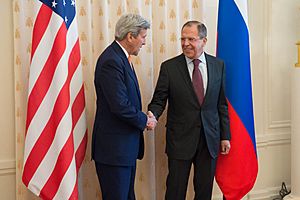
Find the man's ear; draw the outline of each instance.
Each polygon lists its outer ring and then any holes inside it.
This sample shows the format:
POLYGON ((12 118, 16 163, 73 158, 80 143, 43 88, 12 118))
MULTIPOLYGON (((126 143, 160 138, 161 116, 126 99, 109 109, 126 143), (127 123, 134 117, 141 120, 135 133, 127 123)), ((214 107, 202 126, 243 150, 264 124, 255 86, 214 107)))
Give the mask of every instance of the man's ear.
POLYGON ((128 41, 132 41, 133 37, 132 33, 130 32, 128 32, 126 36, 126 37, 128 41))
POLYGON ((207 37, 203 38, 203 48, 205 46, 207 42, 207 38, 205 38, 207 37))

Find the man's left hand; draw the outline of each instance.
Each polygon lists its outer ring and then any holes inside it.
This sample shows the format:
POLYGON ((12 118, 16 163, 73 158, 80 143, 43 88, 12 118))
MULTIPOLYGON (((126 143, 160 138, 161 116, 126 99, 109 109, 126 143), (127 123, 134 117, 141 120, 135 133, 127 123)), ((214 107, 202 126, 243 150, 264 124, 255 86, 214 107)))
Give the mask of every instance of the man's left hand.
POLYGON ((221 154, 225 155, 229 153, 231 146, 230 145, 230 141, 228 140, 221 140, 221 154))

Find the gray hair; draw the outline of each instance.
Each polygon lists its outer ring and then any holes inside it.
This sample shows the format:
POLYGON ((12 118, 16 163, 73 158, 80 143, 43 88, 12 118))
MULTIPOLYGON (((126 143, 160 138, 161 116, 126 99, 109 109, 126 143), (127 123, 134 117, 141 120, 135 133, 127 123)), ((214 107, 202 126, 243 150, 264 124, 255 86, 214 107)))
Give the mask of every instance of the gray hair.
POLYGON ((202 23, 198 21, 190 21, 186 22, 183 26, 182 29, 183 31, 183 28, 187 26, 190 27, 193 25, 197 25, 198 33, 199 38, 202 39, 207 37, 207 30, 206 26, 202 23))
POLYGON ((131 32, 133 36, 133 37, 137 37, 141 30, 144 29, 149 29, 150 27, 150 23, 145 19, 139 15, 135 14, 128 14, 121 16, 121 17, 116 24, 115 31, 115 39, 118 41, 120 41, 124 39, 129 32, 131 32))

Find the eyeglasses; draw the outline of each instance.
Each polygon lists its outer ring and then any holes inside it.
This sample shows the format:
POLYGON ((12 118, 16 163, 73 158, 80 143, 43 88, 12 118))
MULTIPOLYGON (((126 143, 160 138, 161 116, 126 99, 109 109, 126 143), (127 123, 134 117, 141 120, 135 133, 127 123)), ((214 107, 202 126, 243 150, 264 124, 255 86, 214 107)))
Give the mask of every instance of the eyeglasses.
POLYGON ((185 38, 180 38, 180 40, 183 44, 186 40, 190 43, 193 43, 197 41, 198 40, 200 40, 200 38, 196 38, 189 37, 185 38))

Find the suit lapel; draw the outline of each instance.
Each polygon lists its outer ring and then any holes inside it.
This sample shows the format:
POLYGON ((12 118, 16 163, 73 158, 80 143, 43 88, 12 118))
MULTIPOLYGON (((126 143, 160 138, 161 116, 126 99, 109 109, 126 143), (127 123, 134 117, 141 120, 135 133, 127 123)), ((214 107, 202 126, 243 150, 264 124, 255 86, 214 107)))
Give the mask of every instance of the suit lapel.
POLYGON ((133 79, 135 86, 140 102, 141 102, 141 98, 138 82, 136 75, 134 71, 131 67, 129 63, 128 59, 123 51, 119 45, 114 41, 112 44, 112 46, 115 50, 122 60, 125 67, 125 69, 131 78, 133 79))
POLYGON ((141 97, 140 93, 139 86, 136 74, 134 68, 130 66, 130 65, 127 58, 125 56, 125 61, 124 58, 122 58, 124 63, 125 63, 125 69, 133 80, 135 84, 136 90, 138 94, 138 96, 140 100, 141 103, 141 97))
POLYGON ((215 63, 212 58, 205 53, 205 57, 207 64, 206 62, 207 72, 207 79, 208 77, 207 83, 207 87, 203 102, 202 106, 203 104, 204 106, 206 99, 206 98, 211 91, 211 87, 214 79, 214 76, 215 72, 213 72, 215 68, 215 63))
POLYGON ((125 69, 133 80, 134 80, 136 86, 138 87, 138 83, 136 75, 133 68, 131 67, 129 62, 127 58, 126 57, 122 57, 123 62, 125 66, 125 69))

